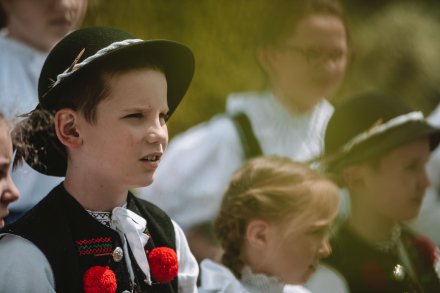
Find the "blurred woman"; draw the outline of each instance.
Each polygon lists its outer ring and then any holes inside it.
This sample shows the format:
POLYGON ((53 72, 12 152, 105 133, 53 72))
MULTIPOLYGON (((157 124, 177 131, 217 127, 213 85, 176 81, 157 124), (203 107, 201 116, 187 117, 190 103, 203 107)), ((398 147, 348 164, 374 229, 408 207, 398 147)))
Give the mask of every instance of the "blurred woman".
POLYGON ((206 257, 218 258, 220 252, 209 238, 211 234, 210 222, 218 210, 223 192, 233 173, 246 159, 260 154, 286 156, 298 161, 305 161, 321 153, 322 145, 322 138, 328 120, 334 109, 325 97, 331 97, 343 80, 349 58, 348 34, 342 10, 338 1, 332 0, 279 0, 275 1, 265 1, 256 17, 258 21, 253 34, 249 34, 245 38, 255 38, 255 55, 268 80, 263 91, 232 94, 228 97, 226 114, 215 117, 209 122, 199 125, 176 137, 171 143, 151 186, 140 191, 140 196, 156 203, 165 210, 186 230, 189 242, 196 257, 200 260, 206 257), (173 174, 173 180, 169 181, 169 174, 173 174))
MULTIPOLYGON (((8 119, 14 123, 18 116, 32 111, 38 103, 38 95, 37 90, 38 78, 46 56, 53 46, 67 34, 81 25, 86 12, 89 0, 68 0, 0 0, 0 102, 0 107, 8 119)), ((22 196, 11 208, 11 213, 6 222, 12 223, 40 200, 54 187, 63 179, 44 175, 33 170, 26 163, 14 169, 12 176, 22 196)))

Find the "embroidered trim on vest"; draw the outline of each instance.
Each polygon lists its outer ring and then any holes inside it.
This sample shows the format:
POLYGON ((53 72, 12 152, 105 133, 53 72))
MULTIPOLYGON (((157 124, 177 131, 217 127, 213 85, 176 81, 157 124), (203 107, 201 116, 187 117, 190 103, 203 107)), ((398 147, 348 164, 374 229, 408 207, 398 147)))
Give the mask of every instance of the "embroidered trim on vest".
POLYGON ((78 250, 79 255, 84 255, 105 256, 111 254, 113 250, 111 237, 100 237, 98 238, 86 239, 80 240, 76 240, 75 243, 77 244, 78 250))

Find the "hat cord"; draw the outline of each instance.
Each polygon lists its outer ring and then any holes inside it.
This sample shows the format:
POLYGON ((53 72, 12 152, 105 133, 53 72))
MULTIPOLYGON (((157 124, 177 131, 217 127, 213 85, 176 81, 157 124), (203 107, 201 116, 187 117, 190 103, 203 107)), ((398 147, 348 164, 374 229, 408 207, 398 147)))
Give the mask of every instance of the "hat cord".
POLYGON ((123 47, 136 43, 142 42, 145 40, 139 39, 127 39, 123 41, 115 42, 101 49, 94 54, 88 57, 81 62, 68 67, 65 71, 57 76, 56 80, 52 86, 52 88, 56 86, 58 84, 65 78, 69 76, 74 72, 80 68, 86 65, 92 61, 105 55, 110 52, 120 48, 123 47))

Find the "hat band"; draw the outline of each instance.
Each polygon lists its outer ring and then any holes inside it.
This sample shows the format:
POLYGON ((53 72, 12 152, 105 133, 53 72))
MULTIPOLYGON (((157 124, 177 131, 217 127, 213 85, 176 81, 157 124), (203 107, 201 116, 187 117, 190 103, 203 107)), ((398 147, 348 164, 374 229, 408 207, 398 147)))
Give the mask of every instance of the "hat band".
MULTIPOLYGON (((74 72, 80 68, 86 65, 92 61, 102 56, 106 55, 106 54, 122 47, 123 47, 136 43, 142 42, 145 40, 139 39, 125 39, 127 40, 115 42, 101 49, 94 54, 88 57, 81 62, 79 63, 73 64, 73 66, 69 66, 64 72, 58 75, 56 80, 52 87, 54 87, 58 84, 65 78, 69 76, 74 72)), ((82 54, 82 50, 81 53, 79 54, 82 54)))
POLYGON ((364 132, 356 136, 347 143, 341 148, 343 152, 348 152, 355 146, 371 138, 372 137, 385 132, 391 129, 406 123, 410 121, 423 121, 424 119, 423 113, 419 111, 414 111, 416 112, 412 112, 402 115, 398 116, 390 120, 385 123, 376 125, 364 132))
MULTIPOLYGON (((343 146, 339 148, 339 150, 332 154, 324 157, 320 159, 320 164, 322 164, 324 169, 328 169, 330 165, 335 163, 336 160, 340 160, 343 156, 350 152, 354 147, 364 142, 372 137, 376 136, 387 131, 396 127, 404 124, 411 121, 424 121, 424 117, 422 112, 417 111, 398 116, 382 124, 375 124, 369 129, 356 136, 343 146)), ((335 166, 332 167, 335 168, 335 166)))

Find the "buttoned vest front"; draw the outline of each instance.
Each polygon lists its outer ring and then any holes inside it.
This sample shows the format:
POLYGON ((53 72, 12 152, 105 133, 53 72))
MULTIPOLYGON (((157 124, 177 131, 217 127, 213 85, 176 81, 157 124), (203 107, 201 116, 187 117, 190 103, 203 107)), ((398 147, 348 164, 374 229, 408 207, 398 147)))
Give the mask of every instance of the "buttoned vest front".
MULTIPOLYGON (((115 273, 117 284, 117 292, 130 291, 131 283, 125 260, 128 256, 123 253, 123 246, 121 238, 117 232, 95 220, 64 188, 62 183, 56 187, 36 206, 18 221, 1 232, 16 234, 33 242, 44 254, 50 263, 55 279, 56 292, 83 292, 83 281, 84 273, 93 266, 107 266, 115 273)), ((155 247, 168 247, 176 250, 174 226, 170 219, 161 209, 150 203, 137 198, 129 193, 126 207, 147 220, 147 232, 151 236, 145 247, 146 254, 155 247)), ((131 260, 132 265, 135 275, 135 292, 177 292, 177 277, 167 284, 158 284, 153 278, 153 284, 150 286, 143 282, 144 275, 132 257, 131 260)))

